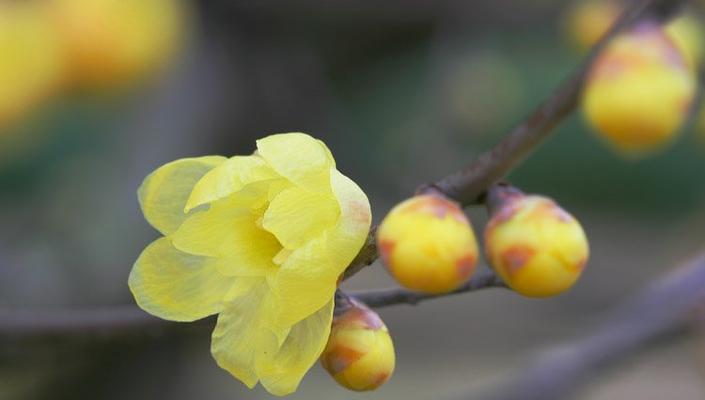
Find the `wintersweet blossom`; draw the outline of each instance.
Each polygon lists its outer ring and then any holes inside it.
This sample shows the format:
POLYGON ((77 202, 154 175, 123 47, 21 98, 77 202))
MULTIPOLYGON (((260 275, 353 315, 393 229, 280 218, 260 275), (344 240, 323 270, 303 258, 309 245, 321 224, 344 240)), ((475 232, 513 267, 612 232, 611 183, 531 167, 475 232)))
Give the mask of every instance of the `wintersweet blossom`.
POLYGON ((217 156, 181 159, 164 165, 147 177, 139 190, 139 198, 145 218, 164 235, 148 246, 139 257, 129 277, 129 286, 139 306, 149 313, 168 320, 192 321, 218 313, 217 323, 212 335, 211 352, 218 364, 251 388, 259 381, 271 394, 284 395, 293 392, 324 349, 330 333, 337 280, 362 246, 369 231, 371 218, 369 202, 363 191, 352 181, 336 170, 335 161, 324 143, 301 132, 273 135, 257 141, 257 150, 253 155, 228 158, 217 156))

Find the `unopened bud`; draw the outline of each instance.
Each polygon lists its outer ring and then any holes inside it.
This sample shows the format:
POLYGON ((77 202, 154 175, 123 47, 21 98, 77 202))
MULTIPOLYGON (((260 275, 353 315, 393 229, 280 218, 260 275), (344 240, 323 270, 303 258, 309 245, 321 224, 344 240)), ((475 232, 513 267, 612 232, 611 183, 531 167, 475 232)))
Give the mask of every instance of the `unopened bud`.
POLYGON ((459 206, 455 203, 439 195, 427 194, 413 197, 394 207, 381 224, 377 236, 377 242, 381 257, 391 275, 404 287, 421 292, 436 294, 450 292, 469 280, 475 270, 478 257, 478 249, 477 242, 469 221, 459 206))
POLYGON ((511 196, 501 197, 492 196, 500 189, 492 189, 490 193, 489 203, 492 215, 485 231, 486 256, 496 272, 510 288, 520 294, 530 297, 547 297, 559 294, 571 288, 579 278, 588 260, 589 248, 585 234, 579 222, 549 198, 513 192, 511 196))
POLYGON ((695 94, 697 83, 695 73, 675 44, 665 33, 660 25, 650 22, 643 22, 632 30, 615 38, 597 59, 590 72, 583 96, 583 110, 587 119, 595 129, 597 134, 622 153, 633 156, 641 155, 661 149, 673 141, 686 118, 695 94))
POLYGON ((393 343, 387 328, 378 315, 363 304, 348 298, 342 308, 338 303, 329 340, 321 356, 321 363, 325 370, 341 385, 351 390, 358 391, 366 391, 376 389, 387 381, 392 375, 395 365, 395 355, 393 343))

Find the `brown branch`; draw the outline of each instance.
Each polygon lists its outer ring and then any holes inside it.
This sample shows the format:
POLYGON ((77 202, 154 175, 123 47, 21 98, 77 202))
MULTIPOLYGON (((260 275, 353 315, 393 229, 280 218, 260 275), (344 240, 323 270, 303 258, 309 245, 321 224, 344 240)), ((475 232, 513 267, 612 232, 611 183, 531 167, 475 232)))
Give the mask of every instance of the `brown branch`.
POLYGON ((695 324, 696 311, 701 311, 705 302, 705 252, 687 264, 672 272, 626 301, 597 331, 581 339, 545 351, 522 369, 524 373, 510 384, 501 385, 508 389, 489 397, 494 400, 548 400, 568 398, 590 379, 612 365, 660 340, 682 332, 695 324))
POLYGON ((372 308, 380 308, 400 304, 415 305, 422 301, 489 288, 498 287, 507 287, 493 272, 487 270, 478 272, 470 281, 454 291, 449 293, 432 295, 415 292, 399 288, 363 291, 349 294, 372 308))
MULTIPOLYGON (((680 0, 644 0, 637 2, 622 15, 592 49, 575 71, 527 118, 511 131, 493 148, 480 156, 464 168, 433 183, 422 186, 421 191, 429 189, 437 190, 465 206, 475 204, 481 201, 487 188, 503 178, 515 168, 539 145, 553 132, 555 127, 577 108, 584 85, 592 64, 598 55, 614 37, 645 17, 668 18, 684 2, 680 0)), ((365 245, 346 271, 342 279, 347 279, 365 267, 371 265, 378 257, 374 235, 377 228, 373 228, 365 245)))

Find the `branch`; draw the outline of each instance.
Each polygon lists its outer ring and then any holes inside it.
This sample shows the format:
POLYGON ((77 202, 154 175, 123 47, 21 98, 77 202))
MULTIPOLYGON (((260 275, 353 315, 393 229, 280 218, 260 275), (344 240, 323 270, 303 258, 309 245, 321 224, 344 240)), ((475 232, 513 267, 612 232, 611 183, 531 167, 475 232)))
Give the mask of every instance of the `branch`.
POLYGON ((487 270, 478 272, 470 281, 454 291, 449 293, 443 294, 430 295, 397 288, 365 291, 351 293, 350 296, 354 297, 373 308, 379 308, 401 304, 415 305, 422 301, 489 288, 507 286, 492 272, 487 270))
MULTIPOLYGON (((584 60, 572 74, 527 118, 511 131, 491 150, 481 155, 466 167, 433 183, 423 186, 421 190, 434 189, 466 206, 478 203, 489 186, 503 178, 515 168, 539 145, 552 133, 557 125, 577 108, 583 88, 593 62, 614 37, 645 17, 668 18, 685 1, 681 0, 643 0, 636 3, 619 18, 610 29, 591 50, 584 60)), ((378 257, 374 236, 376 228, 373 227, 365 245, 346 271, 343 279, 347 279, 365 267, 371 265, 378 257)))
POLYGON ((493 400, 543 400, 566 399, 591 377, 638 351, 643 350, 656 341, 684 331, 694 325, 695 312, 702 308, 705 303, 705 252, 688 264, 674 271, 628 300, 594 333, 583 338, 546 351, 533 360, 513 383, 503 385, 507 390, 489 398, 493 400))
MULTIPOLYGON (((23 338, 84 335, 93 336, 109 335, 113 336, 134 334, 139 335, 163 331, 169 328, 177 329, 185 325, 159 319, 134 306, 117 306, 96 309, 78 310, 0 310, 0 338, 23 338)), ((349 296, 357 298, 373 308, 377 308, 400 304, 416 304, 420 301, 493 287, 504 287, 503 283, 490 270, 479 272, 470 281, 454 292, 438 295, 427 295, 396 288, 370 291, 350 292, 349 296)), ((202 326, 211 327, 215 320, 212 316, 201 321, 202 326)))

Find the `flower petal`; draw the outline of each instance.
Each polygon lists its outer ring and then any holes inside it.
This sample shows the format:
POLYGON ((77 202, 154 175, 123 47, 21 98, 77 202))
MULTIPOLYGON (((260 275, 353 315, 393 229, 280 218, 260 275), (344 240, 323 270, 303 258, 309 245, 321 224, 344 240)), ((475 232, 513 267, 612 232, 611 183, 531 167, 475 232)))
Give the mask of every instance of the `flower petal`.
POLYGON ((210 209, 196 214, 187 219, 182 225, 171 237, 175 247, 188 253, 218 258, 218 267, 220 272, 229 276, 260 276, 270 272, 275 266, 273 259, 281 249, 279 242, 272 234, 262 229, 257 225, 257 221, 260 217, 250 209, 239 204, 238 192, 229 198, 217 201, 211 205, 210 209))
POLYGON ((256 155, 249 156, 235 156, 229 159, 207 173, 197 182, 185 206, 185 211, 188 211, 200 205, 208 203, 226 197, 235 192, 241 189, 246 185, 253 182, 270 179, 280 178, 271 167, 267 165, 263 158, 256 155))
POLYGON ((285 338, 280 345, 277 339, 277 329, 273 330, 269 323, 272 310, 271 294, 265 281, 261 279, 244 279, 237 281, 244 285, 250 285, 241 290, 236 290, 225 309, 219 316, 217 324, 212 336, 211 351, 219 366, 227 371, 251 388, 260 380, 263 385, 270 393, 281 396, 294 392, 302 378, 318 359, 326 344, 330 331, 333 308, 332 299, 320 310, 310 317, 292 327, 279 329, 285 338))
POLYGON ((278 346, 276 337, 267 327, 268 315, 271 315, 271 305, 268 287, 264 279, 240 279, 241 284, 250 286, 242 290, 233 291, 235 295, 230 299, 224 311, 219 314, 218 320, 212 335, 211 352, 218 365, 229 372, 251 389, 258 381, 256 366, 258 360, 267 359, 277 352, 278 346))
POLYGON ((302 133, 287 133, 272 135, 257 141, 257 152, 277 173, 295 183, 311 191, 330 192, 330 170, 335 168, 335 162, 328 148, 322 142, 302 133))
POLYGON ((334 303, 332 299, 322 308, 307 318, 293 326, 286 339, 274 357, 269 361, 258 366, 258 373, 262 384, 270 393, 281 396, 289 394, 295 391, 306 373, 319 358, 327 343, 330 333, 334 303))
POLYGON ((331 195, 312 192, 296 186, 283 191, 273 199, 264 215, 262 224, 265 229, 274 234, 283 246, 288 249, 294 249, 300 247, 313 238, 320 236, 322 232, 334 226, 339 214, 339 208, 335 198, 331 195))
POLYGON ((289 326, 307 317, 320 308, 332 297, 336 287, 337 279, 357 254, 364 243, 369 231, 371 220, 371 214, 368 200, 364 193, 356 184, 335 169, 331 173, 331 184, 340 208, 341 213, 336 224, 322 235, 293 251, 282 265, 274 280, 273 289, 277 302, 275 323, 281 326, 289 326))
POLYGON ((145 179, 138 191, 138 197, 144 215, 150 224, 165 235, 175 231, 188 216, 184 211, 184 207, 195 184, 209 171, 224 161, 225 157, 215 156, 207 156, 205 157, 180 159, 164 165, 153 172, 145 179))
POLYGON ((337 170, 332 170, 331 175, 331 185, 340 209, 340 215, 335 229, 331 232, 329 248, 338 258, 347 260, 343 269, 349 264, 358 253, 368 236, 371 224, 371 208, 367 197, 357 184, 337 170))
POLYGON ((235 281, 218 273, 213 259, 186 254, 176 249, 168 238, 160 238, 148 246, 142 253, 136 262, 129 276, 129 286, 138 305, 146 311, 161 318, 177 321, 193 321, 220 312, 222 308, 222 299, 235 281))

